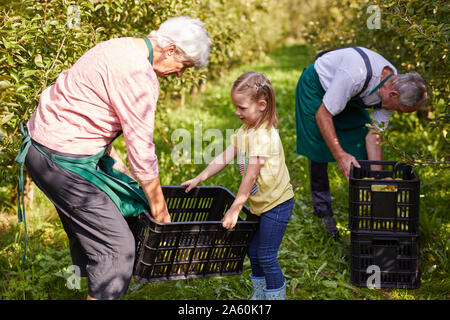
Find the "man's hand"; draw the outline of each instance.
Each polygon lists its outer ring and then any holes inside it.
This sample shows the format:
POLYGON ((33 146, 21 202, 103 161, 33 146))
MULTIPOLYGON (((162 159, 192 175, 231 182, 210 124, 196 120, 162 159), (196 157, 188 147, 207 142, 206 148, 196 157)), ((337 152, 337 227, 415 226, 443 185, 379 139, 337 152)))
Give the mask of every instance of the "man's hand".
POLYGON ((338 140, 332 118, 332 115, 328 111, 323 103, 322 103, 318 110, 316 114, 316 120, 321 133, 329 149, 336 161, 338 165, 339 170, 346 179, 349 182, 350 165, 353 163, 355 167, 361 168, 355 157, 345 152, 341 146, 338 140))
POLYGON ((360 168, 360 166, 358 162, 355 157, 350 154, 344 152, 341 155, 337 160, 338 168, 341 173, 346 179, 348 181, 349 181, 349 177, 351 164, 353 164, 355 167, 360 168))

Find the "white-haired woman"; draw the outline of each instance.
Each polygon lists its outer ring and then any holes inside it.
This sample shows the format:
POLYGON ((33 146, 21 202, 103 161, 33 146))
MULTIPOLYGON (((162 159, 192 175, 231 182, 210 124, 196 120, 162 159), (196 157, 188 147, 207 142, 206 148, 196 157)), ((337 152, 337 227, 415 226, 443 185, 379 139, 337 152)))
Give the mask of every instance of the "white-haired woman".
POLYGON ((88 298, 101 299, 117 299, 126 293, 132 274, 135 251, 135 241, 124 217, 135 216, 149 209, 157 222, 171 222, 160 184, 157 158, 153 141, 154 119, 160 87, 157 78, 173 74, 180 77, 186 68, 193 67, 200 68, 206 65, 209 54, 209 38, 201 21, 187 17, 176 17, 167 20, 143 39, 127 37, 112 39, 98 44, 87 52, 69 69, 62 72, 54 84, 46 89, 41 95, 39 105, 27 124, 27 130, 21 130, 25 137, 17 161, 25 164, 32 179, 54 204, 68 236, 73 264, 79 268, 79 275, 88 277, 88 298), (111 145, 114 139, 123 132, 131 174, 111 145), (141 188, 130 176, 140 181, 141 188))

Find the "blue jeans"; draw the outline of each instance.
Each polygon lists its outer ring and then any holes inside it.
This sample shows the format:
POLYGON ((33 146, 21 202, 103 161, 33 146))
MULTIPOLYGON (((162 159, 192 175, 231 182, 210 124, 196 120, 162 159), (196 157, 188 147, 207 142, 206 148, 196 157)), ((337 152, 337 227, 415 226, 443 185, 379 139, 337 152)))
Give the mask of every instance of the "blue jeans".
POLYGON ((252 271, 252 275, 256 277, 260 277, 264 276, 266 280, 266 289, 278 289, 282 287, 285 280, 280 266, 277 257, 278 250, 285 232, 286 227, 292 213, 294 205, 294 198, 291 198, 272 209, 263 213, 260 217, 259 226, 255 233, 249 246, 247 254, 250 260, 252 271))

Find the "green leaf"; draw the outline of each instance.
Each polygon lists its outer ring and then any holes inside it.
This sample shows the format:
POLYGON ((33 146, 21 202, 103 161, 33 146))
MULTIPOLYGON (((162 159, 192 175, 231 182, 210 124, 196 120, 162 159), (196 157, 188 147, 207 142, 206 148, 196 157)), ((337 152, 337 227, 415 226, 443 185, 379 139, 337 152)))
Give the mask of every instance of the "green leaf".
POLYGON ((333 288, 337 288, 338 284, 336 281, 326 280, 322 281, 322 282, 326 287, 333 288))
POLYGON ((0 80, 0 90, 4 90, 12 86, 11 83, 10 83, 7 81, 2 80, 1 82, 0 80))
POLYGON ((13 118, 14 114, 10 113, 12 114, 9 114, 5 116, 2 118, 0 124, 1 122, 1 125, 7 124, 6 123, 13 118))
POLYGON ((26 64, 28 61, 25 59, 20 55, 15 55, 15 58, 21 62, 21 63, 26 64))
POLYGON ((35 74, 38 71, 36 70, 27 70, 23 72, 22 75, 22 76, 26 78, 31 76, 35 74))
POLYGON ((314 281, 316 278, 325 267, 326 267, 327 263, 328 262, 324 262, 319 268, 316 272, 314 277, 314 281))
POLYGON ((16 92, 19 92, 28 88, 30 87, 27 85, 21 85, 23 86, 19 86, 16 90, 16 92))
POLYGON ((12 48, 11 47, 11 41, 10 43, 7 39, 3 39, 3 43, 6 49, 12 48))

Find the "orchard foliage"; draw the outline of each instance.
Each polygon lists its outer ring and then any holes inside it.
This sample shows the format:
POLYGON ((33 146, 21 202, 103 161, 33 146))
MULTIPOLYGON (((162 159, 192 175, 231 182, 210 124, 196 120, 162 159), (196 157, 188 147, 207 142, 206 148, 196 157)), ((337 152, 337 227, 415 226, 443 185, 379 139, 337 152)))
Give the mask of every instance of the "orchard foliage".
POLYGON ((450 8, 448 1, 390 0, 317 0, 308 1, 288 0, 173 0, 157 1, 153 0, 77 1, 62 0, 50 1, 14 0, 0 6, 0 176, 2 183, 0 194, 0 204, 11 202, 3 196, 12 194, 17 169, 13 160, 22 139, 18 131, 19 122, 28 120, 38 104, 40 93, 55 81, 60 72, 69 68, 82 54, 99 42, 121 36, 143 37, 171 16, 186 15, 202 19, 212 40, 211 53, 207 68, 202 70, 187 69, 183 77, 161 79, 160 110, 158 117, 163 123, 166 116, 165 109, 177 100, 183 102, 186 96, 204 87, 206 80, 221 79, 230 68, 257 60, 272 48, 288 39, 304 40, 317 51, 351 45, 365 46, 380 53, 393 63, 401 73, 415 71, 422 75, 429 85, 429 104, 417 113, 421 120, 417 121, 416 115, 404 115, 393 123, 416 135, 406 147, 399 147, 395 137, 391 138, 388 131, 384 140, 396 150, 395 158, 418 164, 449 161, 449 85, 448 81, 449 29, 448 19, 450 8))
MULTIPOLYGON (((54 83, 59 74, 73 65, 76 60, 97 43, 116 37, 143 37, 149 34, 151 30, 156 30, 162 22, 173 16, 186 15, 202 20, 212 40, 210 58, 207 68, 199 71, 188 69, 182 78, 170 77, 166 79, 160 79, 161 86, 160 105, 184 97, 208 80, 220 78, 224 71, 235 65, 244 63, 259 57, 276 43, 280 42, 284 33, 281 22, 283 16, 279 14, 278 1, 234 0, 227 1, 215 0, 181 0, 149 1, 127 0, 103 1, 70 1, 66 0, 50 1, 38 1, 27 0, 10 2, 0 5, 0 167, 2 186, 1 194, 6 195, 12 193, 16 178, 17 168, 13 162, 21 141, 21 136, 18 130, 21 121, 27 121, 37 106, 41 92, 47 87, 54 83), (261 21, 272 21, 277 27, 265 23, 261 21)), ((0 197, 1 204, 10 200, 0 197)))

